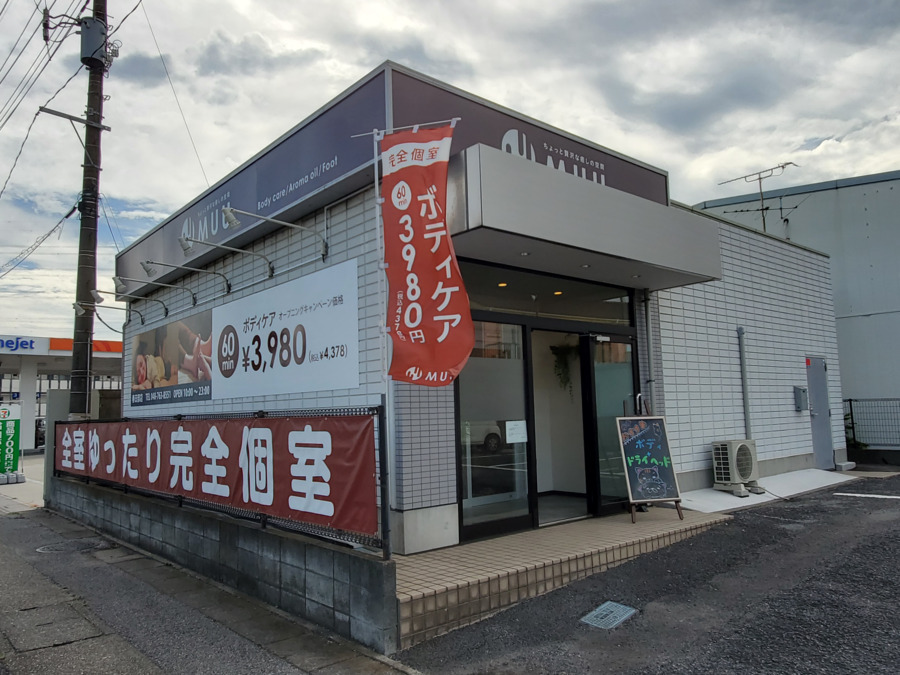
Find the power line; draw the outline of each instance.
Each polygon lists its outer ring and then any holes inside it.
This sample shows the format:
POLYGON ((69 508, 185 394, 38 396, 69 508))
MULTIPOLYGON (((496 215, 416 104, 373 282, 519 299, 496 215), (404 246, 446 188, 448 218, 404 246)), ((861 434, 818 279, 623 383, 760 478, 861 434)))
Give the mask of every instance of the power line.
POLYGON ((174 86, 154 32, 148 15, 146 9, 143 4, 139 3, 147 21, 150 32, 159 54, 160 58, 179 110, 196 157, 207 186, 208 188, 210 184, 203 166, 201 159, 179 100, 174 86))
MULTIPOLYGON (((9 108, 10 103, 12 102, 17 93, 25 82, 25 77, 20 82, 13 94, 3 107, 3 111, 9 110, 0 122, 0 130, 2 130, 18 109, 21 104, 30 92, 40 77, 49 65, 62 43, 62 41, 60 41, 44 63, 39 72, 34 75, 24 91, 22 91, 13 107, 9 108)), ((71 26, 63 40, 71 34, 71 26)), ((3 112, 0 112, 0 116, 2 116, 3 112)), ((36 58, 35 63, 39 60, 36 58)))
POLYGON ((72 209, 46 233, 40 237, 30 246, 25 249, 18 255, 5 263, 0 269, 0 280, 21 264, 54 232, 63 225, 64 221, 73 215, 77 209, 77 204, 72 207, 72 209))
POLYGON ((121 330, 114 328, 108 324, 102 318, 95 310, 95 315, 100 322, 108 329, 116 333, 123 334, 123 330, 121 330))
POLYGON ((142 5, 142 0, 138 0, 134 7, 126 14, 116 28, 109 33, 108 37, 112 37, 122 26, 129 17, 136 11, 138 7, 142 5))
POLYGON ((2 7, 0 7, 0 20, 2 20, 3 16, 4 15, 10 0, 5 0, 5 1, 2 7))
MULTIPOLYGON (((4 60, 2 65, 0 65, 0 70, 6 67, 7 63, 14 53, 27 29, 38 10, 36 6, 32 13, 32 14, 26 22, 9 53, 4 60)), ((29 39, 29 43, 34 36, 40 26, 39 22, 34 31, 29 39)), ((16 59, 16 62, 25 51, 27 44, 25 44, 16 59)), ((6 75, 3 75, 0 79, 0 85, 5 80, 6 75)), ((15 61, 10 67, 6 74, 10 73, 12 68, 15 64, 15 61)))
MULTIPOLYGON (((0 125, 0 131, 16 112, 56 54, 61 45, 72 33, 77 23, 69 14, 77 5, 80 0, 71 0, 65 14, 50 16, 49 11, 57 4, 55 0, 46 11, 45 19, 62 17, 69 20, 55 25, 53 29, 66 25, 65 34, 60 38, 52 41, 55 47, 51 48, 49 39, 46 45, 46 51, 39 49, 33 61, 14 88, 12 93, 4 104, 0 113, 0 117, 5 116, 0 125)), ((0 78, 0 84, 11 74, 15 66, 31 44, 38 29, 44 26, 44 22, 39 22, 29 39, 27 44, 23 46, 15 60, 0 78)), ((34 16, 33 12, 23 30, 23 34, 34 16)), ((15 51, 14 47, 9 56, 15 51)), ((9 55, 3 65, 8 61, 9 55)))
MULTIPOLYGON (((31 15, 26 21, 15 42, 11 48, 9 53, 4 60, 2 65, 0 63, 0 70, 4 67, 16 49, 32 20, 40 10, 36 3, 31 15)), ((6 5, 4 5, 5 10, 6 5)))
MULTIPOLYGON (((59 243, 43 244, 40 249, 49 253, 67 252, 71 252, 72 248, 71 243, 62 241, 60 234, 60 239, 56 240, 59 243)), ((19 250, 19 246, 10 244, 8 245, 0 245, 0 253, 14 252, 19 250)), ((98 249, 116 251, 116 245, 112 243, 98 243, 98 249)))
MULTIPOLYGON (((117 252, 121 250, 112 228, 105 204, 106 200, 101 195, 100 204, 104 214, 109 231, 117 252)), ((119 236, 124 245, 124 237, 122 237, 120 229, 116 221, 116 228, 119 232, 119 236)), ((113 219, 115 222, 115 213, 113 213, 113 219)))
MULTIPOLYGON (((15 113, 19 105, 25 98, 40 75, 52 59, 55 52, 49 53, 45 59, 43 51, 39 51, 16 86, 15 87, 0 111, 0 116, 4 117, 8 119, 15 113), (44 63, 43 68, 40 68, 42 60, 44 63), (39 67, 40 71, 35 74, 39 67)), ((0 123, 1 129, 5 122, 0 123)))
MULTIPOLYGON (((37 119, 40 111, 35 114, 30 124, 7 177, 2 188, 0 188, 0 198, 2 198, 10 179, 21 155, 29 136, 33 126, 37 119)), ((81 70, 81 65, 75 72, 46 102, 43 107, 45 107, 50 104, 58 94, 62 92, 65 88, 78 74, 81 70)))
MULTIPOLYGON (((37 80, 46 68, 52 58, 52 56, 56 54, 62 42, 70 35, 74 26, 69 26, 69 29, 64 37, 57 44, 56 48, 50 56, 44 66, 34 79, 28 89, 20 99, 18 103, 5 119, 0 120, 0 131, 4 128, 6 124, 18 108, 18 106, 37 81, 37 80)), ((37 112, 31 122, 24 138, 15 158, 12 166, 2 188, 0 188, 0 199, 2 196, 5 191, 14 170, 16 166, 36 120, 40 112, 37 112)), ((43 107, 46 107, 77 75, 81 70, 80 66, 73 74, 46 102, 43 107)), ((139 5, 141 5, 142 0, 139 1, 125 16, 113 32, 114 34, 136 10, 139 5)), ((73 8, 77 6, 79 0, 72 0, 67 11, 71 12, 73 8)), ((89 2, 85 2, 84 6, 79 13, 83 12, 89 2)), ((9 0, 5 3, 2 10, 0 8, 0 15, 2 12, 9 0)), ((23 34, 27 28, 27 22, 26 25, 22 32, 23 34)), ((50 9, 57 3, 53 2, 50 9)), ((32 17, 35 15, 32 12, 32 17)), ((149 24, 149 18, 148 20, 148 26, 149 24)), ((152 26, 151 28, 151 34, 152 32, 152 26)))
MULTIPOLYGON (((70 25, 76 15, 82 14, 86 8, 88 3, 91 0, 86 0, 85 5, 77 12, 73 12, 73 10, 78 4, 78 0, 72 0, 69 6, 63 14, 59 15, 50 15, 49 12, 56 4, 56 0, 54 2, 47 10, 47 14, 45 17, 47 20, 47 29, 51 28, 55 29, 63 25, 63 21, 52 26, 49 25, 49 18, 65 18, 70 20, 70 25)), ((54 44, 62 40, 49 39, 49 35, 45 34, 45 42, 53 42, 54 44)))

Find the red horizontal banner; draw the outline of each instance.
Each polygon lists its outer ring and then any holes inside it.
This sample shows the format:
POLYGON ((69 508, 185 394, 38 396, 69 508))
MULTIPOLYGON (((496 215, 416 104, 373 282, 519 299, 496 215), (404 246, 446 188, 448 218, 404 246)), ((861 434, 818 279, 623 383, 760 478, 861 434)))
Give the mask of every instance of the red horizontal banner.
POLYGON ((374 420, 369 416, 273 418, 173 421, 136 421, 108 423, 56 424, 56 469, 62 472, 111 481, 125 485, 254 511, 270 516, 371 535, 377 534, 374 420))

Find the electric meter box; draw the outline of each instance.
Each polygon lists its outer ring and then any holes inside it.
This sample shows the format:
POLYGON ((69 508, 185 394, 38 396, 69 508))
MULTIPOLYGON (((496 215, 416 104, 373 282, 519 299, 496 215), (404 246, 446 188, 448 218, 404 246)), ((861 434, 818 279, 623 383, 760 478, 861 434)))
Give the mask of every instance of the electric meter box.
POLYGON ((794 392, 795 408, 797 412, 809 410, 809 406, 808 387, 794 386, 793 390, 794 392))

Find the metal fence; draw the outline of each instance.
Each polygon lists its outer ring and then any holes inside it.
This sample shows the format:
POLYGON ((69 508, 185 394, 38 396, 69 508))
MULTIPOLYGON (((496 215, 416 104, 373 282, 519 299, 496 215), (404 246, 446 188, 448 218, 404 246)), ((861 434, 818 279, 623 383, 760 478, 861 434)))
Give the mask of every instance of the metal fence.
POLYGON ((846 436, 851 444, 876 449, 900 448, 900 399, 847 399, 843 401, 846 436))

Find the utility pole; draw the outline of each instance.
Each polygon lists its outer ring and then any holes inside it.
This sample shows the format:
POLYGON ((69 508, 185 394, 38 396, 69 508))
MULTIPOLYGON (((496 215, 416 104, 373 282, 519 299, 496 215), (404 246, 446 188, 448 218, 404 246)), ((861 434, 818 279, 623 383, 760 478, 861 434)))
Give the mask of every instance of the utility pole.
POLYGON ((107 0, 94 0, 92 17, 81 18, 81 61, 89 70, 85 134, 82 195, 79 207, 81 217, 76 287, 76 305, 83 307, 84 313, 75 312, 69 414, 69 420, 88 419, 90 415, 91 367, 94 318, 93 299, 91 293, 96 287, 96 266, 102 119, 103 95, 103 82, 107 64, 107 0))

